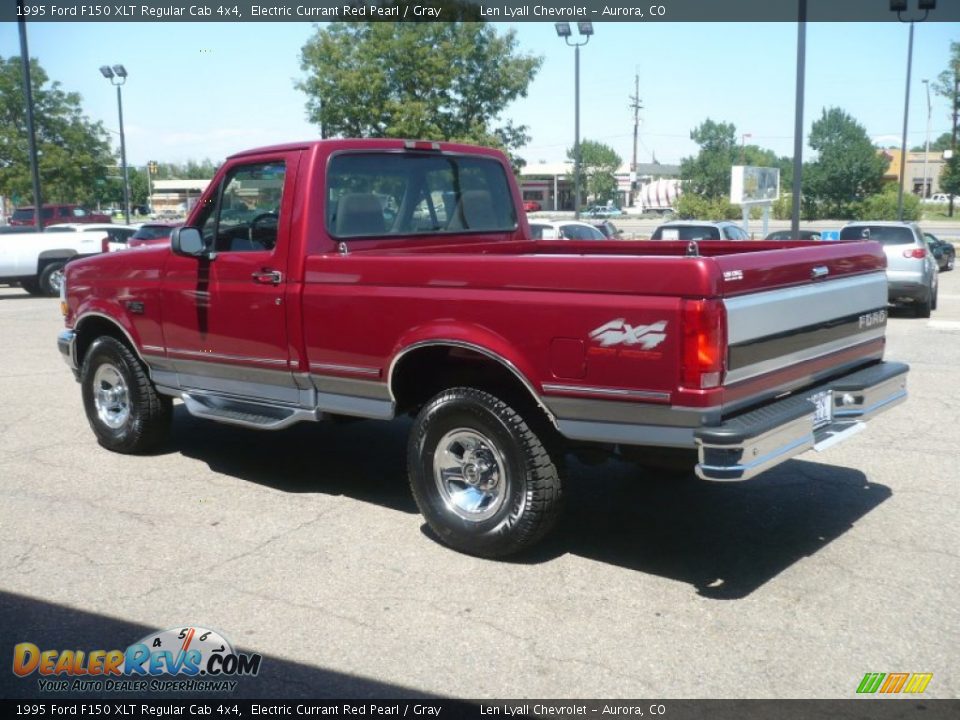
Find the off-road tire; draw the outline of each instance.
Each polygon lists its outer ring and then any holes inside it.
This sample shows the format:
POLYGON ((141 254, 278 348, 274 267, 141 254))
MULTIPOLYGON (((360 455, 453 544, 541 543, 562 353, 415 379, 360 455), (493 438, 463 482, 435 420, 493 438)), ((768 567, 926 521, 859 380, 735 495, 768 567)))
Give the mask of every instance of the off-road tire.
POLYGON ((99 443, 104 447, 118 453, 133 454, 151 451, 162 445, 168 437, 172 418, 172 402, 170 398, 158 394, 143 365, 129 347, 113 337, 104 336, 95 340, 88 350, 82 364, 80 376, 82 398, 88 421, 99 443), (112 367, 125 386, 127 412, 117 427, 113 427, 103 418, 98 410, 96 395, 98 390, 94 385, 99 369, 112 367))
POLYGON ((65 263, 60 261, 55 261, 46 265, 41 272, 39 276, 39 288, 41 293, 46 296, 51 297, 59 296, 60 290, 59 284, 55 284, 54 277, 61 276, 65 267, 65 263))
POLYGON ((460 552, 483 557, 501 557, 515 553, 536 543, 553 527, 559 515, 561 503, 561 482, 556 467, 543 443, 517 411, 491 394, 474 388, 456 387, 439 393, 421 409, 414 422, 408 445, 408 467, 411 489, 419 509, 431 529, 442 542, 460 552), (443 484, 435 470, 435 459, 442 454, 441 441, 460 431, 477 434, 491 443, 502 462, 503 470, 497 486, 502 496, 499 506, 491 516, 477 519, 463 517, 464 509, 457 512, 441 488, 443 484))

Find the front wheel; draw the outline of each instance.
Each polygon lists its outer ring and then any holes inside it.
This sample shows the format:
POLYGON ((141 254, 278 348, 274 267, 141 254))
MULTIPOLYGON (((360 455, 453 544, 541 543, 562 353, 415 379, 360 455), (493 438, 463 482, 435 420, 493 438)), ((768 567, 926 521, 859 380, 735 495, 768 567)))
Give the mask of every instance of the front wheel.
POLYGON ((112 337, 101 337, 94 342, 86 354, 80 376, 82 397, 88 421, 100 444, 111 451, 128 454, 146 452, 154 449, 165 441, 169 431, 172 414, 172 400, 158 394, 140 361, 127 346, 112 337))
POLYGON ((415 419, 408 447, 408 465, 411 488, 419 509, 430 527, 444 543, 461 552, 484 557, 506 556, 532 545, 546 534, 556 521, 560 509, 561 484, 556 467, 540 439, 522 417, 507 404, 490 394, 476 389, 461 387, 444 391, 427 403, 415 419))

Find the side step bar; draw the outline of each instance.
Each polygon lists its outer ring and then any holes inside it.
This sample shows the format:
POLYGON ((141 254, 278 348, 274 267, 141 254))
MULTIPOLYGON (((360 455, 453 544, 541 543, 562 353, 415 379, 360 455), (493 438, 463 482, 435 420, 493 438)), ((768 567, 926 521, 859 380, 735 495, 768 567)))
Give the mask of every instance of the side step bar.
POLYGON ((302 408, 265 404, 209 394, 181 392, 180 396, 188 412, 195 417, 262 430, 279 430, 302 421, 320 421, 320 412, 302 408))

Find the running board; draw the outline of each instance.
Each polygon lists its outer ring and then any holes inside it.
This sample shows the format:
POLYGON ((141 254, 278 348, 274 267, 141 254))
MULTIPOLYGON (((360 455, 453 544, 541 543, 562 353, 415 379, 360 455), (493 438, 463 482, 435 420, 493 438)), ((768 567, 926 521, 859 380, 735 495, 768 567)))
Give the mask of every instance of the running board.
POLYGON ((280 430, 302 421, 318 421, 321 415, 314 410, 277 405, 271 405, 208 394, 181 392, 180 396, 188 412, 195 417, 262 430, 280 430))

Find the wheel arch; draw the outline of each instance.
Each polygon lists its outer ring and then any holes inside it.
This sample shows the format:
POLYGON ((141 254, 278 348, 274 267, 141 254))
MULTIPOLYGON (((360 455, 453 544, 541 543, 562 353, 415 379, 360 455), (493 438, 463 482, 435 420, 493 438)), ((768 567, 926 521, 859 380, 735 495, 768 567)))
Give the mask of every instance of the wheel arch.
POLYGON ((399 413, 414 409, 425 402, 437 392, 453 384, 469 384, 489 391, 496 389, 505 390, 508 397, 518 397, 539 407, 555 427, 556 419, 542 401, 533 384, 516 362, 485 346, 461 339, 445 338, 432 338, 411 343, 395 354, 390 364, 387 375, 387 386, 399 413))
POLYGON ((115 318, 97 311, 87 311, 74 323, 74 330, 77 335, 76 355, 78 366, 82 366, 85 355, 96 338, 103 336, 111 336, 130 348, 143 364, 148 367, 140 351, 129 330, 121 325, 115 318))

